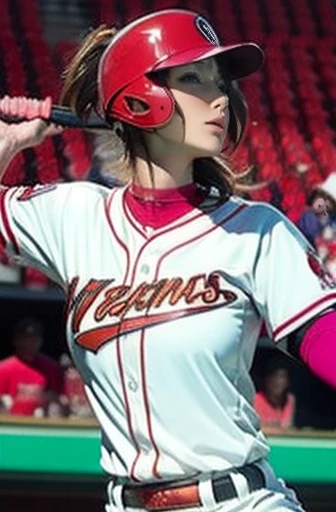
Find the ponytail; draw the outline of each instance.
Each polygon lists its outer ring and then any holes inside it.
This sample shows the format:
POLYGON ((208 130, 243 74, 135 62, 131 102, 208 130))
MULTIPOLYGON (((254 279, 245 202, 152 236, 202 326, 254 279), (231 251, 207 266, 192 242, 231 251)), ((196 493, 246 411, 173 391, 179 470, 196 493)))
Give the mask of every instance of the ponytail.
MULTIPOLYGON (((92 114, 102 115, 98 91, 98 71, 101 58, 104 52, 118 31, 115 27, 110 28, 105 25, 101 25, 96 29, 91 31, 85 38, 63 74, 63 85, 59 100, 60 104, 71 109, 81 118, 85 120, 92 114)), ((108 154, 108 161, 104 161, 103 165, 107 173, 121 183, 127 183, 135 173, 135 142, 143 145, 143 135, 140 129, 121 122, 122 128, 120 136, 114 129, 108 133, 108 142, 103 144, 103 153, 108 154)), ((95 153, 99 156, 100 151, 98 146, 95 153)), ((110 122, 111 128, 114 123, 110 122)))
POLYGON ((109 28, 105 25, 101 25, 96 29, 90 32, 83 41, 63 75, 64 81, 59 100, 60 104, 69 108, 75 112, 79 117, 84 118, 88 117, 91 113, 99 111, 98 85, 97 80, 98 68, 100 59, 104 51, 118 30, 115 28, 109 28))

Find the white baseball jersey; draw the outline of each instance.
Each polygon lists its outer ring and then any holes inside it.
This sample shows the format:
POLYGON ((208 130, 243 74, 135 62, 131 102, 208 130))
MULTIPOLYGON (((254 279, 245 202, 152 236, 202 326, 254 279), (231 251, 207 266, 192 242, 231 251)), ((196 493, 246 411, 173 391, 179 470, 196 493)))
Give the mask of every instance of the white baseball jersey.
POLYGON ((253 407, 254 388, 249 373, 262 321, 276 342, 284 337, 315 315, 336 302, 336 291, 306 241, 295 227, 280 213, 269 205, 249 202, 233 197, 209 216, 196 209, 168 225, 154 231, 140 225, 125 205, 125 188, 108 189, 92 183, 74 183, 28 188, 7 189, 1 196, 1 233, 8 253, 21 263, 37 267, 62 286, 67 296, 67 337, 72 354, 85 382, 88 396, 102 429, 102 465, 107 472, 141 481, 171 478, 239 466, 267 456, 268 448, 253 407))

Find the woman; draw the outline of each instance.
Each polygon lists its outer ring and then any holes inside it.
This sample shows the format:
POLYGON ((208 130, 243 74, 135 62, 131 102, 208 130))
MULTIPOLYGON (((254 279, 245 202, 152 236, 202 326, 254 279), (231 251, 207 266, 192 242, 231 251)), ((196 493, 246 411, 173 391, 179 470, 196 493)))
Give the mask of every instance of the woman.
POLYGON ((289 428, 294 426, 295 410, 295 395, 290 392, 290 381, 288 369, 284 363, 278 357, 274 357, 267 361, 266 367, 263 373, 262 384, 255 396, 254 405, 257 412, 260 418, 261 424, 263 428, 289 428))
POLYGON ((321 238, 323 239, 331 231, 331 238, 334 238, 336 210, 335 189, 336 174, 331 173, 325 181, 314 188, 307 198, 307 208, 301 215, 298 221, 297 225, 302 232, 314 248, 316 248, 321 238))
MULTIPOLYGON (((67 296, 67 334, 72 355, 85 382, 89 400, 102 428, 102 467, 110 475, 107 510, 200 508, 242 511, 302 510, 293 493, 277 480, 266 460, 268 447, 253 407, 254 390, 249 372, 262 321, 276 341, 287 340, 293 352, 307 361, 314 371, 335 385, 333 367, 324 365, 315 334, 323 328, 335 329, 335 290, 297 230, 283 215, 267 205, 250 203, 233 195, 233 175, 218 155, 239 145, 246 127, 247 107, 236 81, 260 68, 263 56, 259 47, 251 43, 229 47, 221 46, 212 27, 202 16, 182 10, 168 10, 145 16, 117 33, 103 27, 90 35, 67 70, 61 102, 85 119, 95 110, 105 119, 125 148, 122 162, 126 186, 109 189, 89 182, 3 190, 1 230, 6 251, 18 261, 36 266, 61 285, 67 296)), ((1 124, 1 159, 3 170, 17 151, 40 142, 52 129, 39 119, 16 125, 1 124)), ((324 359, 329 360, 334 348, 324 349, 324 359)))

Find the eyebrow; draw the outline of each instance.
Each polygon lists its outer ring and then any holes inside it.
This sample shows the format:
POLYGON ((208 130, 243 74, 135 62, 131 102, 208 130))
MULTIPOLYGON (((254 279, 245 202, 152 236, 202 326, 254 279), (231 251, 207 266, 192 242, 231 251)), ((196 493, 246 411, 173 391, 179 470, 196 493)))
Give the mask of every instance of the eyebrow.
POLYGON ((193 62, 184 66, 183 67, 183 71, 190 69, 190 70, 205 71, 209 72, 213 71, 214 73, 214 79, 222 80, 222 76, 216 64, 211 61, 206 60, 202 60, 200 61, 193 62))

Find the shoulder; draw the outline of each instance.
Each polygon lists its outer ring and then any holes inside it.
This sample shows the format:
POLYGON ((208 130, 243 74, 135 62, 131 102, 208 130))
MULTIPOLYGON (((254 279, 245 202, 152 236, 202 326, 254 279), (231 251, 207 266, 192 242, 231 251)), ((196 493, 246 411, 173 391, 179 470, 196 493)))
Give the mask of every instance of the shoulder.
POLYGON ((314 211, 308 209, 302 213, 299 219, 298 223, 312 223, 319 224, 321 223, 320 220, 314 211))
POLYGON ((28 203, 35 204, 39 202, 46 202, 50 204, 51 200, 53 205, 57 205, 58 202, 63 203, 69 200, 77 202, 78 204, 95 199, 106 199, 111 192, 111 189, 105 186, 90 182, 83 181, 83 182, 62 183, 44 184, 40 184, 30 187, 19 187, 14 190, 11 196, 21 203, 28 203))
POLYGON ((227 208, 229 215, 232 211, 232 219, 234 219, 235 223, 245 226, 246 231, 256 230, 262 232, 271 230, 278 225, 282 225, 295 230, 297 229, 285 214, 272 205, 262 202, 251 201, 237 196, 231 196, 229 200, 220 209, 227 208))
POLYGON ((108 198, 111 193, 111 189, 105 186, 96 183, 88 182, 76 182, 72 183, 64 183, 57 185, 57 192, 55 189, 55 193, 61 198, 64 198, 79 205, 82 204, 93 201, 104 201, 108 198))
POLYGON ((58 185, 60 191, 67 193, 71 195, 84 197, 86 196, 91 197, 96 197, 107 198, 111 193, 113 189, 104 185, 88 181, 80 181, 82 182, 64 183, 58 185))
POLYGON ((11 197, 11 213, 23 222, 27 219, 39 219, 44 216, 50 222, 54 222, 57 224, 67 224, 72 225, 79 222, 85 222, 90 218, 94 218, 105 210, 110 197, 113 196, 118 189, 114 189, 95 183, 82 181, 82 182, 63 183, 46 185, 38 185, 34 187, 20 187, 11 197))
POLYGON ((261 406, 268 402, 267 401, 267 400, 263 392, 264 391, 259 391, 255 393, 254 403, 255 407, 261 406))
POLYGON ((307 210, 303 211, 300 217, 300 219, 317 219, 317 215, 316 214, 313 210, 309 209, 305 209, 307 210))
POLYGON ((1 372, 10 370, 18 365, 19 361, 16 356, 10 356, 0 361, 0 370, 1 372))
POLYGON ((86 213, 93 210, 96 207, 103 207, 110 196, 113 193, 111 189, 103 185, 90 182, 78 182, 70 184, 70 186, 64 185, 64 193, 63 190, 63 184, 60 188, 60 194, 66 194, 66 204, 70 209, 74 209, 78 212, 86 213))

